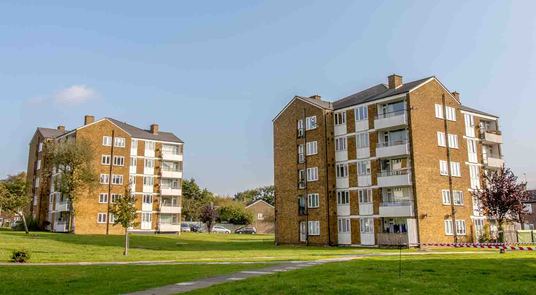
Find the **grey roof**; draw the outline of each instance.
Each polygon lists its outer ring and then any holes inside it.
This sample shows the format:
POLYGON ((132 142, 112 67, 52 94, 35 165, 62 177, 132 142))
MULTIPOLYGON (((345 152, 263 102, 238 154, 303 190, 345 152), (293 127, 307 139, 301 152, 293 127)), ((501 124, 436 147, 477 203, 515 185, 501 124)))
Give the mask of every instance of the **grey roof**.
POLYGON ((41 127, 39 127, 38 126, 37 131, 40 132, 43 137, 48 138, 54 138, 63 134, 67 132, 66 131, 62 131, 57 129, 41 127))
POLYGON ((317 106, 326 109, 333 109, 333 104, 330 102, 319 99, 307 97, 300 96, 296 96, 299 98, 317 106))
POLYGON ((461 109, 467 111, 474 113, 480 114, 482 115, 489 116, 493 117, 498 118, 498 116, 481 111, 480 111, 476 109, 472 108, 462 105, 461 109))
POLYGON ((183 143, 183 141, 172 133, 170 132, 160 131, 156 134, 151 133, 149 130, 146 130, 136 127, 125 122, 122 122, 112 118, 106 118, 124 130, 128 133, 133 137, 136 138, 152 140, 172 142, 183 143))
POLYGON ((345 108, 350 106, 363 103, 378 100, 387 97, 405 93, 416 87, 434 76, 430 76, 425 78, 403 84, 399 87, 394 89, 389 89, 385 84, 379 84, 349 96, 336 101, 333 104, 335 109, 345 108))

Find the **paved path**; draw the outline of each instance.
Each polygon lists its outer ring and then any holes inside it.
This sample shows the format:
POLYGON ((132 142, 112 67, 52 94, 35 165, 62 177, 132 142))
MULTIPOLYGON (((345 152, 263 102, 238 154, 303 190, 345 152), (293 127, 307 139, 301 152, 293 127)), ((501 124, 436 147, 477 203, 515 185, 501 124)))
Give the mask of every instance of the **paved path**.
POLYGON ((102 262, 52 262, 30 263, 23 263, 1 262, 0 266, 90 266, 95 265, 93 266, 104 265, 102 266, 111 265, 190 265, 194 264, 207 265, 217 265, 238 264, 236 265, 245 264, 278 264, 282 261, 241 261, 219 262, 200 262, 202 261, 187 262, 172 260, 161 260, 159 261, 134 261, 102 262))
MULTIPOLYGON (((313 261, 295 261, 282 263, 259 269, 242 271, 235 273, 207 278, 194 281, 182 282, 170 285, 140 291, 131 293, 128 295, 167 295, 187 292, 198 289, 205 288, 218 284, 234 281, 240 281, 248 278, 255 277, 293 270, 301 269, 317 265, 334 262, 343 262, 367 257, 384 256, 397 256, 401 253, 378 253, 374 254, 368 254, 354 255, 338 258, 325 259, 313 261)), ((485 254, 491 252, 477 251, 453 252, 454 251, 438 252, 433 252, 412 252, 402 253, 403 256, 414 255, 453 254, 471 254, 480 253, 485 254)))

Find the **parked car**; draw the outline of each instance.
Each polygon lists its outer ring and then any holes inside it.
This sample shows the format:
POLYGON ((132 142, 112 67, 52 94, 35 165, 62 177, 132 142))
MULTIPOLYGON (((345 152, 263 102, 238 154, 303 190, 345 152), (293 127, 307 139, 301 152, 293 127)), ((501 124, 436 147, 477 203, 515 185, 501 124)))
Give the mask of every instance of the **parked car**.
POLYGON ((235 233, 238 234, 256 234, 256 229, 255 227, 245 226, 246 227, 241 227, 235 230, 235 233))
POLYGON ((212 231, 212 232, 216 233, 220 233, 229 234, 232 232, 230 230, 222 226, 216 225, 217 226, 213 226, 212 231))
POLYGON ((190 232, 191 230, 190 226, 189 225, 185 223, 181 223, 181 232, 190 232))
POLYGON ((197 233, 203 232, 202 226, 201 226, 197 224, 194 224, 190 225, 190 228, 191 232, 199 232, 197 233))

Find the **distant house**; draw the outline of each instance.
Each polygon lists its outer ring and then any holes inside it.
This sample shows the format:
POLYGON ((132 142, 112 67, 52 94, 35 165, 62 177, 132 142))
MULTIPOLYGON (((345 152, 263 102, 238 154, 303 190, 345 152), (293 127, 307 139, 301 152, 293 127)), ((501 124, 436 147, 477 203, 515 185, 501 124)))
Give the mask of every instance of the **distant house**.
POLYGON ((524 221, 523 228, 521 229, 533 230, 535 229, 536 221, 536 190, 529 191, 531 197, 528 202, 524 202, 526 210, 528 211, 528 214, 524 216, 524 221))
POLYGON ((252 212, 253 216, 253 220, 252 225, 257 229, 257 233, 263 234, 268 233, 274 233, 274 217, 275 215, 274 206, 261 199, 259 199, 245 207, 248 211, 252 212))

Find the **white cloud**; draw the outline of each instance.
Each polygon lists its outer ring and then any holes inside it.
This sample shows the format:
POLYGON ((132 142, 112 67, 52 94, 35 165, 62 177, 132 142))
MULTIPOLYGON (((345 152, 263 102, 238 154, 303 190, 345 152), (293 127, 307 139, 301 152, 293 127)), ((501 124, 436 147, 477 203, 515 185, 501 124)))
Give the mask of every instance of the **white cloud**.
POLYGON ((57 92, 53 97, 56 103, 74 105, 83 103, 95 98, 97 95, 95 91, 89 87, 85 85, 74 85, 57 92))

